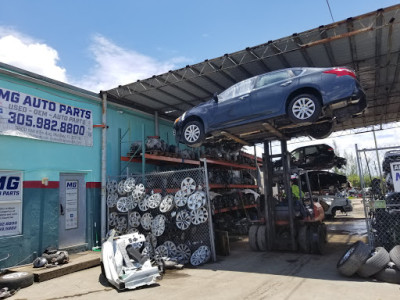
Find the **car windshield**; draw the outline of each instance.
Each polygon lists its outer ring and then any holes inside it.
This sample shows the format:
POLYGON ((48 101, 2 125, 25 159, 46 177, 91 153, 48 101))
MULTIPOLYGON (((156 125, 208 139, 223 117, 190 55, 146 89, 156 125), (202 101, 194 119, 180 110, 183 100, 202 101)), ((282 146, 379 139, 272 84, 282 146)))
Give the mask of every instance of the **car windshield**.
POLYGON ((254 85, 254 80, 255 82, 256 77, 252 77, 252 78, 247 79, 240 82, 232 86, 220 94, 218 96, 218 101, 221 102, 243 95, 247 93, 250 93, 254 85))

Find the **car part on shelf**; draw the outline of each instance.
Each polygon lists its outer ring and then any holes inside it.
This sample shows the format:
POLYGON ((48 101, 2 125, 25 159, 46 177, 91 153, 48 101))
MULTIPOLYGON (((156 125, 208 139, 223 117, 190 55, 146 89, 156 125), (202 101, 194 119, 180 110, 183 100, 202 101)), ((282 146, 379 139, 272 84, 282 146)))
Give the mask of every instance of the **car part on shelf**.
POLYGON ((204 206, 206 203, 206 194, 202 191, 196 191, 196 192, 189 196, 187 201, 187 205, 189 209, 194 210, 204 206))
POLYGON ((170 258, 172 258, 176 257, 177 249, 176 244, 171 241, 165 241, 163 245, 167 248, 168 255, 166 255, 170 258))
POLYGON ((122 197, 120 198, 119 198, 116 205, 117 209, 120 212, 124 212, 122 213, 128 212, 127 197, 122 197))
POLYGON ((115 193, 117 192, 118 184, 116 180, 110 180, 112 181, 107 181, 106 187, 109 194, 115 193))
POLYGON ((204 246, 200 246, 192 255, 190 259, 190 263, 194 266, 198 266, 205 263, 209 260, 211 256, 211 252, 208 246, 202 245, 204 246))
POLYGON ((190 195, 196 190, 196 182, 191 177, 187 177, 182 181, 181 185, 181 189, 185 195, 189 196, 190 195))
POLYGON ((174 199, 175 203, 176 206, 181 207, 185 206, 186 205, 188 196, 187 197, 186 193, 181 190, 178 190, 175 195, 174 199))
POLYGON ((165 245, 161 245, 156 248, 155 249, 155 256, 159 258, 164 258, 168 257, 168 250, 166 246, 165 245))
POLYGON ((119 216, 117 219, 117 223, 115 227, 115 228, 119 234, 124 233, 127 228, 127 218, 123 216, 119 216))
POLYGON ((162 197, 160 193, 153 193, 148 199, 148 206, 150 209, 154 209, 158 207, 160 204, 162 197))
POLYGON ((109 193, 107 197, 107 206, 110 208, 115 207, 116 203, 117 205, 118 198, 118 194, 115 192, 111 192, 113 193, 109 193))
POLYGON ((160 275, 158 267, 152 265, 148 257, 141 256, 136 250, 127 252, 127 245, 133 240, 137 243, 144 242, 145 240, 144 235, 138 234, 137 233, 122 235, 115 239, 115 231, 112 230, 107 240, 102 244, 101 255, 101 262, 104 275, 111 284, 120 290, 127 289, 134 289, 140 286, 153 284, 160 275))
POLYGON ((145 194, 145 188, 143 184, 140 184, 136 185, 132 193, 133 196, 135 201, 138 201, 144 198, 145 194))
POLYGON ((162 235, 164 233, 165 229, 166 218, 165 216, 160 214, 161 215, 157 215, 156 217, 152 219, 151 224, 151 231, 153 235, 157 236, 157 237, 162 235))
POLYGON ((172 210, 174 206, 174 198, 172 195, 168 194, 162 200, 159 206, 159 208, 161 213, 166 213, 172 210))
POLYGON ((146 243, 150 245, 151 247, 156 248, 157 244, 157 237, 151 233, 146 236, 146 243))
POLYGON ((149 196, 147 195, 141 199, 138 204, 139 209, 144 212, 148 210, 149 208, 148 204, 148 200, 149 196))
POLYGON ((130 177, 126 179, 124 183, 124 189, 126 193, 129 193, 133 191, 134 190, 136 181, 135 180, 133 177, 130 177))
POLYGON ((154 249, 151 245, 147 244, 143 247, 143 249, 141 253, 143 256, 147 256, 151 258, 155 257, 154 256, 154 249))
POLYGON ((132 227, 139 227, 140 223, 141 225, 140 221, 141 217, 139 213, 135 211, 129 214, 129 225, 132 227))
POLYGON ((135 209, 138 204, 138 202, 134 200, 132 193, 131 195, 127 196, 127 198, 126 202, 128 210, 132 210, 135 209))
POLYGON ((198 225, 207 221, 208 217, 208 213, 206 208, 202 207, 201 208, 193 210, 190 213, 191 219, 191 223, 195 225, 198 225))
POLYGON ((118 184, 117 191, 119 195, 122 195, 120 196, 126 195, 125 186, 125 180, 121 180, 118 184))
POLYGON ((109 215, 108 222, 109 226, 112 226, 113 227, 117 225, 118 213, 116 212, 111 212, 109 215))
POLYGON ((178 260, 178 262, 182 264, 186 264, 189 263, 191 255, 191 251, 189 247, 185 244, 179 244, 176 248, 176 256, 178 260))
POLYGON ((140 221, 142 228, 146 230, 150 230, 151 228, 151 223, 153 219, 152 215, 149 213, 144 213, 141 218, 140 221))
POLYGON ((176 224, 179 229, 184 230, 185 230, 190 226, 191 222, 191 217, 187 210, 183 210, 179 212, 178 212, 176 216, 176 224))

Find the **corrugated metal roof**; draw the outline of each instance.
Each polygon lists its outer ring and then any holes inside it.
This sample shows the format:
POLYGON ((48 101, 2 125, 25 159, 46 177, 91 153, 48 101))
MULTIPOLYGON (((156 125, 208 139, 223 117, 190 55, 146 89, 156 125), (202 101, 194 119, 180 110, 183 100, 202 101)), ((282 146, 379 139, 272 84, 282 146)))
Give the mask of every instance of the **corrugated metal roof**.
POLYGON ((209 100, 215 92, 219 93, 233 84, 249 77, 270 71, 290 67, 315 67, 348 66, 357 71, 361 84, 367 93, 368 109, 363 115, 335 125, 335 131, 351 129, 400 121, 400 75, 400 4, 369 13, 293 35, 212 59, 142 80, 106 91, 109 101, 118 103, 150 113, 157 111, 161 117, 173 120, 185 111, 202 102, 209 100))

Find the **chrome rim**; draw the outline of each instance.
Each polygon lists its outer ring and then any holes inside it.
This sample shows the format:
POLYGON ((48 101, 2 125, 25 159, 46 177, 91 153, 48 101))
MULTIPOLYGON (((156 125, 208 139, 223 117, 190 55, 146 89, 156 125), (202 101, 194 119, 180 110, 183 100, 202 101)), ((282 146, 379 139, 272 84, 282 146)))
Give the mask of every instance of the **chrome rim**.
POLYGON ((196 125, 190 125, 185 129, 184 134, 185 140, 190 143, 194 143, 194 142, 198 141, 198 140, 200 136, 200 128, 196 125))
POLYGON ((129 214, 129 225, 133 227, 139 227, 140 223, 141 216, 140 215, 138 212, 133 212, 129 214))
POLYGON ((315 104, 313 100, 309 98, 304 97, 296 100, 292 108, 293 115, 298 119, 301 120, 305 120, 309 118, 314 114, 316 109, 315 104))

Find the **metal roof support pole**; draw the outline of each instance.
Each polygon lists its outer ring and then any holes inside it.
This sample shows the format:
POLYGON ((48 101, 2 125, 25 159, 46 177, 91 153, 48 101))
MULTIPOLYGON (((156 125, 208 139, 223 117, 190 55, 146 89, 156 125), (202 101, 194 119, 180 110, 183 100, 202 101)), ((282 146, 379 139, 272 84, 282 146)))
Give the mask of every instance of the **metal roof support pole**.
POLYGON ((106 218, 107 214, 106 201, 106 156, 107 134, 107 128, 106 124, 107 118, 107 92, 101 92, 102 98, 102 125, 104 126, 102 129, 102 146, 101 153, 102 157, 101 166, 101 239, 105 238, 106 234, 106 218))
POLYGON ((154 120, 155 132, 155 136, 159 136, 159 116, 158 111, 155 111, 154 114, 154 120))
POLYGON ((289 157, 287 149, 287 141, 285 140, 281 140, 282 166, 283 164, 283 175, 284 187, 287 197, 289 213, 290 234, 292 247, 292 250, 295 251, 297 250, 297 246, 295 238, 294 219, 294 213, 293 196, 291 191, 290 180, 290 175, 289 157))
POLYGON ((274 246, 275 242, 275 222, 272 211, 273 209, 272 173, 272 168, 270 148, 270 142, 265 140, 264 145, 263 165, 264 179, 264 200, 265 204, 264 207, 264 211, 266 226, 266 233, 267 249, 272 250, 274 246))
POLYGON ((145 177, 146 163, 145 152, 146 154, 145 133, 145 126, 146 125, 142 124, 142 182, 145 186, 146 184, 145 177))
POLYGON ((370 219, 368 215, 365 191, 364 175, 361 168, 361 164, 360 153, 363 150, 358 150, 358 146, 359 145, 355 144, 356 157, 360 180, 360 184, 362 189, 363 203, 364 212, 366 224, 366 227, 368 235, 368 244, 371 246, 375 245, 374 244, 373 237, 371 233, 371 229, 369 221, 370 219))

